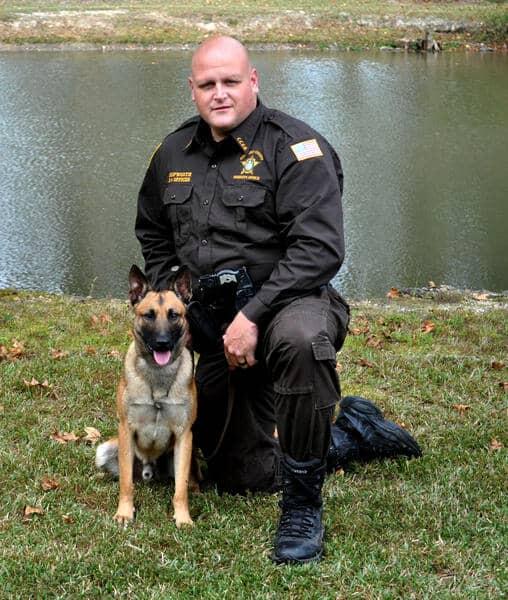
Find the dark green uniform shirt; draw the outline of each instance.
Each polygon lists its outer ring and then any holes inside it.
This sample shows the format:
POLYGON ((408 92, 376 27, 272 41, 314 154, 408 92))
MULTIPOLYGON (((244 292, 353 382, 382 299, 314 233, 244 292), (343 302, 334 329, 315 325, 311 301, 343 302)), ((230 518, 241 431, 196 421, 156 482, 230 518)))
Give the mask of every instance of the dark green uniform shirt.
POLYGON ((340 268, 345 254, 341 203, 342 171, 338 156, 326 140, 305 123, 258 103, 257 108, 220 143, 214 142, 207 124, 198 117, 189 120, 168 136, 154 154, 139 193, 136 231, 145 260, 145 270, 153 285, 160 290, 166 284, 172 266, 186 264, 196 278, 222 269, 246 266, 259 289, 242 311, 252 321, 258 323, 272 316, 289 302, 327 284, 340 268))

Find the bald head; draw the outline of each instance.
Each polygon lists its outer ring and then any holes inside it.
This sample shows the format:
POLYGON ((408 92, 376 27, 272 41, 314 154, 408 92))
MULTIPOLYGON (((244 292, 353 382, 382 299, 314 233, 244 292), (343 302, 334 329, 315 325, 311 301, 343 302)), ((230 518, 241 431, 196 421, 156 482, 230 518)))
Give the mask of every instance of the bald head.
POLYGON ((251 112, 257 107, 258 77, 256 69, 251 66, 247 50, 238 40, 227 36, 216 36, 203 41, 193 55, 189 80, 193 100, 201 117, 209 124, 213 136, 218 142, 222 139, 233 129, 246 119, 251 112))
POLYGON ((203 41, 196 50, 193 55, 191 65, 191 72, 194 74, 195 69, 200 67, 202 64, 210 61, 221 62, 225 57, 235 57, 237 60, 248 68, 251 68, 248 52, 244 45, 234 38, 227 36, 214 36, 203 41))

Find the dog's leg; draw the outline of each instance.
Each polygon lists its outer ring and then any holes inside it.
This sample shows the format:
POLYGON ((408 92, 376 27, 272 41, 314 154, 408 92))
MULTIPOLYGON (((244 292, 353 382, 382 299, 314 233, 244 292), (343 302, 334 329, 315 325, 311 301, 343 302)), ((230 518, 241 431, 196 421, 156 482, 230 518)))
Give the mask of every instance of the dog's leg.
POLYGON ((119 445, 118 452, 120 487, 120 492, 118 508, 114 518, 118 522, 125 525, 134 519, 134 510, 133 497, 134 493, 133 476, 134 454, 132 434, 125 419, 121 419, 119 425, 119 432, 118 441, 119 445))
POLYGON ((173 499, 174 517, 177 527, 184 525, 194 525, 190 516, 188 506, 188 489, 190 469, 192 453, 192 432, 190 428, 175 440, 174 453, 175 491, 173 499))

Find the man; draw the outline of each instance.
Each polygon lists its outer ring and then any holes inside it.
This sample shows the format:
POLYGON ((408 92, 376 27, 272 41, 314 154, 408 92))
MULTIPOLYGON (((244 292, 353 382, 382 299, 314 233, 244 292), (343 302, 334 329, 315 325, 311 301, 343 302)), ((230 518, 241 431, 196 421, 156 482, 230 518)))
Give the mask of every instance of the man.
POLYGON ((282 471, 282 512, 272 557, 275 562, 306 562, 321 557, 323 535, 321 490, 325 474, 333 412, 339 397, 335 355, 344 342, 349 316, 349 308, 329 283, 341 266, 344 256, 341 199, 343 175, 339 158, 326 140, 307 125, 278 111, 266 108, 258 99, 258 74, 250 63, 246 49, 235 39, 222 36, 204 40, 193 56, 189 85, 198 114, 168 136, 153 156, 140 191, 136 230, 146 262, 146 272, 156 289, 165 287, 174 265, 186 265, 192 273, 194 296, 189 310, 195 346, 200 355, 196 373, 199 400, 198 419, 195 426, 195 439, 208 462, 207 477, 223 491, 239 492, 277 489, 282 471))

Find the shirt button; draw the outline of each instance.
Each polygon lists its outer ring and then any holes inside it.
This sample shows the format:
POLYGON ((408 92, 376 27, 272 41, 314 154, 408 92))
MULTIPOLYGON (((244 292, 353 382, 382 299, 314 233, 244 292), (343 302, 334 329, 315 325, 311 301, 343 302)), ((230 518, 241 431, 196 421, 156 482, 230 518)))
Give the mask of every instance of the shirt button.
POLYGON ((208 200, 204 200, 203 203, 204 207, 205 206, 209 204, 209 201, 208 200))
POLYGON ((215 163, 213 163, 209 166, 213 169, 216 169, 217 168, 217 164, 215 163))
POLYGON ((201 240, 201 244, 202 246, 206 246, 208 242, 206 239, 202 239, 204 240, 201 240))
POLYGON ((173 194, 169 197, 173 200, 177 197, 175 196, 177 195, 173 194))
POLYGON ((238 197, 238 200, 241 201, 244 199, 244 196, 242 195, 238 197))

